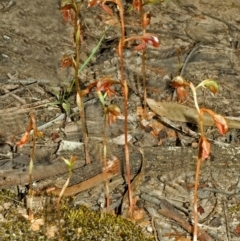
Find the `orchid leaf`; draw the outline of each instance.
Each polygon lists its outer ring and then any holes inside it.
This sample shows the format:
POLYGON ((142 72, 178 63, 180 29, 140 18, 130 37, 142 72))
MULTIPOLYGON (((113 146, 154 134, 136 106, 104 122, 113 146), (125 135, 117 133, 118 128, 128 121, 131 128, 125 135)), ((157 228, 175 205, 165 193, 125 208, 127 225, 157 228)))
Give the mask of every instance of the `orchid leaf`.
POLYGON ((208 158, 210 154, 210 144, 207 139, 206 137, 201 137, 200 141, 199 142, 199 149, 202 160, 204 160, 208 158))
POLYGON ((226 119, 222 116, 218 114, 215 114, 213 117, 213 118, 215 122, 216 126, 221 134, 221 135, 225 135, 227 133, 228 129, 228 125, 226 119))
POLYGON ((207 80, 203 80, 196 88, 196 89, 200 87, 201 86, 205 88, 208 88, 214 95, 218 92, 219 88, 219 87, 216 81, 211 79, 205 79, 207 80))

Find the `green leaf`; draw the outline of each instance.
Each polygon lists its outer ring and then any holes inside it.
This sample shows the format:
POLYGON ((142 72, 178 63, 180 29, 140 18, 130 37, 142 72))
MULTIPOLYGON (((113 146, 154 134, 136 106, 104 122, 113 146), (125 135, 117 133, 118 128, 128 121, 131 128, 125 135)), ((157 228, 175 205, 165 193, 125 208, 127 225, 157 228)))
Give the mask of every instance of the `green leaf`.
POLYGON ((61 3, 61 8, 68 6, 73 6, 73 0, 62 0, 61 3))
MULTIPOLYGON (((91 60, 96 53, 99 49, 102 43, 105 38, 106 32, 107 32, 109 28, 108 26, 105 30, 105 31, 102 36, 98 43, 93 49, 91 53, 84 63, 81 66, 78 71, 78 75, 79 73, 80 75, 83 70, 91 60)), ((74 83, 75 82, 73 78, 72 83, 70 89, 72 90, 74 83)))
POLYGON ((101 91, 97 91, 97 94, 100 101, 103 107, 105 106, 105 97, 106 99, 107 92, 103 95, 101 91))
POLYGON ((70 161, 64 158, 61 159, 65 162, 68 167, 72 167, 70 166, 72 165, 70 161))
POLYGON ((68 114, 70 113, 70 104, 65 102, 62 103, 62 107, 65 111, 67 115, 68 114))
POLYGON ((208 88, 214 95, 218 92, 219 88, 219 87, 216 81, 211 79, 205 79, 207 80, 203 80, 196 88, 196 89, 201 86, 205 88, 208 88))
POLYGON ((105 30, 105 31, 102 36, 98 43, 93 49, 90 55, 87 59, 81 66, 78 71, 79 75, 81 73, 86 66, 90 61, 92 58, 96 53, 100 47, 102 43, 105 38, 106 32, 107 32, 109 28, 108 26, 105 30))

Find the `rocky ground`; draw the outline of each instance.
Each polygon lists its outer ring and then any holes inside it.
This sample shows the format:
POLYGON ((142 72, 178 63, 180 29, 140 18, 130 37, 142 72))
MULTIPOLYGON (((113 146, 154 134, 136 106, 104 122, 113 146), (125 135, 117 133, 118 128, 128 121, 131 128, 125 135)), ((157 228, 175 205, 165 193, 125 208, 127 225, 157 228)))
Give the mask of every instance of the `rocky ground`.
MULTIPOLYGON (((37 139, 36 157, 33 175, 35 182, 35 190, 42 195, 44 191, 54 188, 54 193, 58 194, 67 177, 67 168, 60 157, 78 156, 69 188, 65 194, 75 197, 72 206, 85 205, 94 210, 103 211, 105 207, 105 193, 104 178, 100 161, 103 131, 103 114, 101 105, 93 92, 84 98, 90 145, 91 164, 86 166, 83 149, 81 130, 73 90, 68 96, 64 95, 71 83, 74 71, 70 68, 64 69, 60 67, 62 55, 73 53, 72 26, 64 22, 60 13, 58 1, 10 1, 2 0, 0 4, 0 112, 1 162, 0 185, 5 191, 4 196, 10 196, 9 191, 18 187, 22 190, 28 182, 28 164, 32 146, 31 142, 17 151, 13 147, 24 132, 29 122, 29 114, 34 112, 39 130, 44 131, 44 137, 37 139), (62 103, 71 105, 70 116, 66 117, 61 108, 62 103)), ((198 0, 190 1, 173 0, 165 2, 158 2, 144 6, 144 10, 152 13, 151 23, 146 32, 156 34, 162 43, 158 49, 148 47, 146 51, 146 73, 148 97, 157 101, 176 102, 171 84, 171 79, 180 74, 186 79, 197 85, 201 80, 211 78, 219 83, 220 89, 216 96, 212 96, 207 89, 198 90, 199 104, 226 116, 233 117, 236 124, 225 137, 220 136, 214 127, 205 127, 206 135, 212 143, 211 158, 203 163, 200 181, 199 198, 199 227, 206 233, 198 240, 238 240, 240 223, 239 209, 239 136, 240 122, 239 118, 240 40, 240 30, 239 1, 210 1, 198 0), (179 59, 184 67, 180 66, 179 59)), ((133 50, 132 45, 125 48, 125 74, 129 87, 129 125, 131 166, 133 177, 138 181, 133 183, 136 205, 133 219, 142 226, 145 233, 156 240, 183 240, 191 235, 193 189, 197 151, 197 125, 181 123, 176 117, 173 121, 155 116, 150 122, 152 133, 143 129, 139 122, 139 108, 142 104, 143 89, 142 82, 141 53, 133 50)), ((118 12, 114 5, 109 5, 114 11, 114 16, 109 16, 99 7, 88 8, 84 1, 81 13, 82 23, 84 31, 81 49, 81 65, 85 61, 102 37, 107 26, 109 26, 102 44, 80 76, 83 89, 95 80, 106 76, 119 81, 119 62, 116 49, 120 36, 120 30, 118 12)), ((120 207, 123 202, 127 203, 124 194, 126 190, 124 170, 124 151, 122 138, 123 130, 123 119, 118 119, 117 124, 110 126, 107 131, 109 161, 112 165, 109 170, 112 212, 125 216, 120 207)), ((131 10, 129 1, 124 3, 125 13, 126 37, 142 34, 139 15, 131 10)), ((12 202, 7 199, 1 205, 1 221, 6 223, 8 216, 12 218, 11 210, 17 206, 21 211, 13 214, 17 216, 26 210, 25 205, 12 202)), ((117 104, 123 110, 123 99, 120 88, 116 87, 117 96, 112 97, 109 103, 117 104)), ((15 236, 8 236, 6 240, 20 240, 15 236)), ((178 113, 177 104, 169 113, 178 113)), ((4 224, 2 232, 11 233, 4 224)), ((42 206, 42 202, 36 201, 36 209, 42 206)), ((33 240, 32 232, 25 240, 33 240)), ((193 106, 191 99, 186 105, 193 106)))

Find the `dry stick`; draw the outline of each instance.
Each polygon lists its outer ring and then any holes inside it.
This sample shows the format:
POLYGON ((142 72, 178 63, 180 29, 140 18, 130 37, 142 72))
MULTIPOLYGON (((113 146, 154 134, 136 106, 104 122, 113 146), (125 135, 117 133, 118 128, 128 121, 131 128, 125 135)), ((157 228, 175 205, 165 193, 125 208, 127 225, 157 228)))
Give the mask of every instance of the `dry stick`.
POLYGON ((152 225, 154 235, 155 241, 158 241, 159 240, 158 237, 157 233, 154 222, 154 217, 152 217, 151 220, 151 227, 152 225))
POLYGON ((77 95, 77 99, 80 101, 77 101, 77 104, 79 109, 79 113, 81 121, 83 133, 84 145, 85 150, 86 164, 89 164, 90 162, 90 158, 88 144, 88 137, 85 119, 85 115, 84 108, 83 100, 81 96, 81 90, 78 77, 78 72, 80 61, 80 55, 79 51, 80 47, 80 33, 81 35, 80 26, 80 20, 78 16, 79 10, 79 5, 77 5, 77 10, 75 14, 74 28, 75 40, 76 47, 75 49, 76 59, 74 69, 75 67, 75 74, 74 79, 76 87, 77 95))
MULTIPOLYGON (((139 150, 142 156, 142 163, 141 168, 139 172, 132 182, 131 183, 131 188, 133 195, 139 188, 139 187, 144 180, 146 167, 147 163, 147 161, 144 155, 144 150, 140 148, 139 150)), ((124 196, 122 202, 122 208, 121 212, 124 217, 125 215, 123 208, 124 210, 124 205, 128 196, 128 191, 127 192, 124 196)))
POLYGON ((22 98, 18 96, 14 93, 10 92, 10 91, 3 87, 2 86, 2 90, 5 92, 4 96, 6 96, 6 94, 10 95, 11 96, 19 102, 20 104, 25 105, 26 103, 26 101, 22 98))
POLYGON ((228 241, 231 241, 231 236, 229 226, 228 220, 227 209, 225 200, 224 199, 223 204, 224 214, 226 223, 226 227, 227 237, 228 241))
MULTIPOLYGON (((162 198, 160 205, 160 209, 158 209, 158 213, 166 217, 174 220, 184 229, 191 233, 193 232, 192 228, 193 228, 179 213, 167 200, 163 199, 162 198)), ((199 229, 197 235, 198 240, 201 241, 212 241, 212 238, 203 230, 199 229)))
POLYGON ((195 44, 195 45, 188 55, 181 69, 180 76, 183 76, 184 72, 186 67, 189 62, 189 61, 195 52, 200 46, 200 43, 199 43, 195 44))

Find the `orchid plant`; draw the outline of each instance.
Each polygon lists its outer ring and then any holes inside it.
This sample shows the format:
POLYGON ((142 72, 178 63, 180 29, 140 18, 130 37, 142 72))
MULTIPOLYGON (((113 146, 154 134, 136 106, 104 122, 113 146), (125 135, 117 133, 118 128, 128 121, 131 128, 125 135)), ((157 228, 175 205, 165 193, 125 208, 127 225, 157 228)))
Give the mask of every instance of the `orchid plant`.
POLYGON ((217 114, 213 111, 209 109, 205 108, 200 108, 198 104, 197 95, 197 89, 201 87, 204 88, 208 88, 213 94, 217 93, 219 89, 218 85, 215 81, 211 79, 207 79, 202 81, 195 87, 192 82, 188 82, 180 76, 176 76, 172 81, 172 85, 176 90, 178 97, 179 101, 189 100, 189 96, 187 88, 190 88, 192 92, 194 100, 195 107, 198 113, 199 117, 198 119, 199 121, 200 136, 198 144, 198 152, 196 172, 194 192, 194 222, 193 241, 197 241, 198 231, 198 216, 197 195, 198 187, 200 172, 201 162, 205 160, 209 157, 210 153, 210 144, 204 134, 203 123, 203 114, 206 113, 210 115, 214 121, 217 128, 221 135, 225 135, 228 130, 228 125, 226 119, 221 115, 217 114))
POLYGON ((141 0, 133 0, 132 6, 134 10, 141 13, 143 33, 141 36, 134 36, 127 38, 125 36, 124 11, 124 9, 121 0, 88 0, 88 7, 93 7, 99 5, 108 15, 113 15, 113 10, 106 5, 108 2, 116 4, 119 12, 121 27, 121 38, 119 39, 119 43, 117 47, 117 52, 119 56, 120 64, 120 69, 122 90, 124 98, 124 124, 125 146, 125 155, 126 169, 128 190, 129 200, 129 212, 130 216, 132 215, 133 205, 131 185, 130 172, 129 150, 128 145, 128 87, 127 82, 124 76, 124 70, 123 51, 125 46, 127 42, 132 41, 139 42, 138 46, 133 50, 138 51, 143 51, 143 61, 142 68, 144 83, 143 82, 144 88, 144 106, 146 111, 146 98, 145 63, 145 50, 147 45, 151 45, 154 47, 159 47, 159 42, 158 38, 154 35, 150 33, 146 33, 146 27, 150 24, 151 14, 149 13, 144 14, 142 9, 143 5, 141 0))

